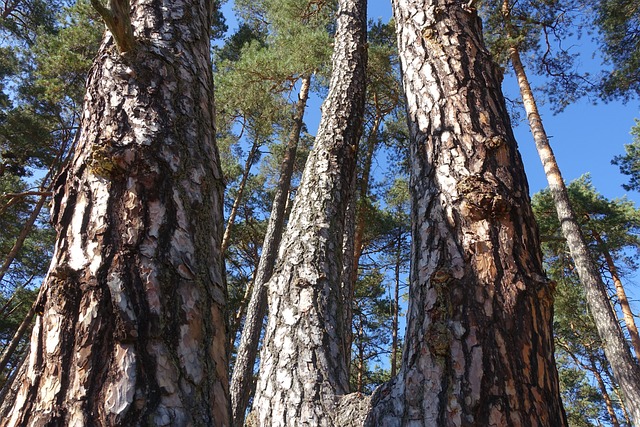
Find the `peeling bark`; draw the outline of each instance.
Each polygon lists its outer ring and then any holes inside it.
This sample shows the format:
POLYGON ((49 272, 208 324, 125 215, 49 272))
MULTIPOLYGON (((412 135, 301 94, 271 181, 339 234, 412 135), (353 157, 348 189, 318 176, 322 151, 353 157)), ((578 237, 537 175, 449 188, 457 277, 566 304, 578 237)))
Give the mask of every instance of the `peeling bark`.
POLYGON ((209 52, 210 19, 213 5, 209 0, 164 2, 141 0, 131 4, 131 24, 136 48, 120 55, 109 32, 106 36, 88 78, 84 109, 73 158, 55 184, 52 218, 58 233, 53 260, 41 291, 25 374, 18 379, 20 386, 9 417, 1 420, 0 425, 20 426, 63 425, 229 425, 225 326, 223 310, 226 300, 221 252, 223 184, 214 137, 211 63, 209 52))
POLYGON ((357 143, 361 133, 365 88, 366 42, 366 2, 362 0, 340 0, 333 58, 333 69, 328 95, 322 107, 322 116, 314 148, 308 159, 280 249, 278 264, 269 285, 269 316, 262 350, 260 371, 254 404, 258 426, 335 426, 339 400, 349 389, 343 345, 344 332, 341 279, 344 223, 355 166, 357 143))
POLYGON ((566 419, 561 403, 555 362, 552 330, 553 288, 544 275, 537 229, 530 206, 528 187, 500 88, 498 72, 481 38, 481 26, 475 10, 457 0, 394 0, 394 7, 411 139, 412 248, 407 332, 402 362, 398 376, 375 392, 367 426, 566 426, 566 419))

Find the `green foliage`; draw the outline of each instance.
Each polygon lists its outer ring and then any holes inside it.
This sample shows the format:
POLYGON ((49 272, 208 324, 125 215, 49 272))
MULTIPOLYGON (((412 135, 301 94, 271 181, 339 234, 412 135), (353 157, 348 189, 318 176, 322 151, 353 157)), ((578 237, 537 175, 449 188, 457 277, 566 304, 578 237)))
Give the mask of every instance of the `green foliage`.
MULTIPOLYGON (((634 270, 640 247, 640 213, 633 203, 625 198, 610 200, 598 193, 593 186, 587 174, 569 184, 568 189, 570 200, 578 221, 594 257, 604 269, 603 251, 607 251, 611 254, 619 269, 625 267, 630 270, 634 270), (598 238, 603 241, 600 245, 598 238)), ((543 249, 548 248, 556 253, 567 252, 565 240, 561 236, 559 227, 551 194, 546 190, 533 196, 534 210, 538 221, 543 242, 543 249)))
POLYGON ((362 276, 356 283, 353 305, 353 339, 351 369, 351 389, 369 394, 380 384, 389 379, 389 372, 381 367, 378 361, 381 355, 389 353, 391 302, 388 298, 384 284, 384 275, 378 270, 374 269, 367 274, 362 276))
POLYGON ((626 154, 617 156, 612 160, 612 164, 619 166, 621 173, 629 176, 629 182, 621 186, 628 191, 640 191, 640 120, 636 120, 636 125, 631 129, 631 134, 633 137, 633 143, 624 145, 626 154))
MULTIPOLYGON (((596 372, 604 377, 609 368, 593 319, 588 310, 583 288, 578 277, 560 228, 551 194, 546 190, 534 195, 532 199, 533 208, 540 230, 544 259, 548 276, 557 283, 554 310, 554 330, 556 346, 556 359, 559 371, 561 390, 570 425, 581 426, 596 426, 599 420, 609 419, 602 390, 595 380, 596 372)), ((631 202, 625 199, 608 200, 596 191, 587 175, 570 183, 568 189, 570 200, 592 254, 601 267, 604 281, 608 280, 608 267, 603 258, 606 250, 612 257, 619 271, 624 265, 630 270, 635 270, 639 247, 640 213, 631 202)), ((620 404, 614 399, 616 384, 607 382, 604 386, 612 401, 613 408, 619 419, 623 419, 620 404)))
POLYGON ((487 45, 496 62, 503 70, 508 67, 509 57, 509 48, 516 47, 525 66, 545 82, 539 88, 547 95, 555 111, 561 111, 569 104, 586 95, 592 90, 591 75, 580 68, 579 56, 573 44, 566 41, 580 39, 582 33, 592 25, 590 17, 582 12, 584 8, 580 0, 543 0, 509 1, 509 9, 505 12, 503 0, 491 0, 481 4, 480 11, 484 21, 484 34, 487 45))
POLYGON ((613 69, 603 78, 602 85, 603 96, 609 98, 616 97, 624 99, 640 95, 640 5, 637 1, 619 0, 601 0, 594 3, 597 16, 596 22, 599 26, 602 34, 600 45, 606 59, 613 65, 613 69))

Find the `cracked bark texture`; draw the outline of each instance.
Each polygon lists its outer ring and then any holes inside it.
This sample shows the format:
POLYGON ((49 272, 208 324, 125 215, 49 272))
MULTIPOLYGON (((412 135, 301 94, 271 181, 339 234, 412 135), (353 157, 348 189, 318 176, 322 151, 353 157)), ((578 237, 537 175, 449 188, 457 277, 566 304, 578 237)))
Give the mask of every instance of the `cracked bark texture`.
POLYGON ((402 363, 398 376, 375 392, 366 425, 373 426, 558 426, 567 425, 559 394, 552 333, 553 288, 543 273, 537 228, 531 211, 528 187, 501 93, 498 72, 484 46, 478 14, 465 3, 454 0, 394 0, 394 9, 411 137, 412 253, 407 331, 402 363))
POLYGON ((343 344, 344 328, 341 292, 342 250, 344 222, 355 165, 357 143, 361 133, 365 88, 366 42, 366 2, 362 0, 340 0, 333 58, 333 69, 328 96, 322 107, 322 115, 314 148, 307 162, 285 234, 280 247, 278 264, 268 285, 269 316, 261 356, 260 371, 252 415, 259 426, 332 426, 336 424, 338 401, 348 390, 348 379, 343 344))
POLYGON ((8 418, 0 420, 1 426, 88 425, 229 426, 229 409, 224 309, 225 302, 224 271, 219 247, 222 233, 222 180, 215 140, 209 36, 213 1, 174 1, 140 0, 131 3, 131 23, 136 48, 120 55, 108 31, 88 78, 84 109, 73 160, 57 180, 51 216, 58 232, 52 264, 41 291, 25 374, 19 378, 19 389, 8 418))

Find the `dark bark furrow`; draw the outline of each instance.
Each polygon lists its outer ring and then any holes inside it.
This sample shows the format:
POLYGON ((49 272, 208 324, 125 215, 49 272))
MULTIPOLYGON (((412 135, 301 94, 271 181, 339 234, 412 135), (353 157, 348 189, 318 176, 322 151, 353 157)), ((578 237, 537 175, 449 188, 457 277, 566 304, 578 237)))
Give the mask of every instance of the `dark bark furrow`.
POLYGON ((339 397, 348 391, 348 377, 342 347, 343 314, 340 310, 343 236, 345 216, 350 195, 358 139, 360 135, 364 107, 366 51, 366 6, 363 0, 340 0, 330 89, 322 108, 322 116, 314 148, 307 162, 285 234, 280 247, 279 260, 269 285, 269 315, 261 357, 260 373, 254 405, 258 425, 281 426, 334 426, 339 397))
POLYGON ((43 287, 40 323, 33 331, 34 343, 15 403, 11 419, 0 421, 1 425, 14 425, 20 418, 28 425, 62 424, 69 425, 229 425, 224 315, 225 293, 221 255, 222 187, 218 156, 214 141, 211 65, 209 51, 209 20, 212 4, 208 1, 162 3, 155 0, 141 0, 131 4, 131 20, 136 47, 125 54, 118 53, 108 32, 91 71, 74 158, 56 184, 52 219, 57 223, 58 239, 50 272, 43 287))
POLYGON ((530 207, 527 184, 491 59, 482 43, 479 21, 475 12, 458 1, 396 0, 394 6, 411 137, 413 248, 408 322, 403 360, 398 377, 374 394, 367 425, 487 425, 556 426, 565 424, 554 363, 551 327, 552 311, 552 290, 544 276, 536 227, 530 207))

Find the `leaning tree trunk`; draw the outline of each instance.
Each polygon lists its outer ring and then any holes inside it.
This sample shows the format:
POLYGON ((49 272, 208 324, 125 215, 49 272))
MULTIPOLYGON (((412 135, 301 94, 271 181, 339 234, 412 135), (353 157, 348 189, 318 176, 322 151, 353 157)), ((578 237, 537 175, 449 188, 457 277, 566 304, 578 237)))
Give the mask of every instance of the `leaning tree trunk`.
POLYGON ((239 427, 244 424, 245 413, 249 402, 254 378, 253 373, 258 351, 260 336, 267 307, 267 290, 266 283, 271 278, 281 240, 286 214, 286 209, 295 163, 297 150, 304 121, 304 116, 309 94, 311 79, 311 75, 304 75, 301 80, 301 86, 293 120, 293 124, 281 166, 281 171, 267 228, 249 302, 245 321, 237 351, 230 387, 233 417, 235 425, 239 427))
POLYGON ((403 357, 398 376, 374 394, 367 426, 566 426, 566 419, 561 402, 555 362, 552 329, 553 287, 544 275, 537 228, 530 206, 528 187, 500 88, 498 72, 483 44, 480 22, 474 9, 458 0, 394 0, 394 7, 411 139, 412 255, 407 327, 403 357))
POLYGON ((260 370, 254 405, 258 426, 332 426, 336 424, 338 398, 349 389, 342 337, 344 329, 341 295, 341 260, 344 220, 349 198, 364 107, 366 50, 366 0, 340 0, 333 58, 333 69, 328 96, 322 107, 322 116, 314 148, 308 159, 280 249, 278 264, 269 285, 269 316, 262 349, 260 370))
MULTIPOLYGON (((592 315, 607 358, 625 399, 628 408, 635 425, 640 425, 640 365, 633 357, 609 299, 608 293, 598 268, 590 253, 570 202, 568 192, 551 147, 519 54, 517 46, 512 46, 509 50, 509 58, 514 69, 536 147, 543 165, 560 224, 579 277, 584 289, 589 310, 592 315)), ((509 24, 508 6, 505 2, 505 18, 509 24)))
POLYGON ((214 138, 212 84, 209 38, 213 2, 208 0, 163 2, 151 0, 129 2, 111 0, 111 11, 97 5, 109 29, 89 76, 83 114, 73 160, 56 182, 52 218, 58 233, 52 264, 42 289, 27 364, 10 416, 0 424, 14 426, 67 425, 229 425, 226 346, 224 317, 225 291, 220 245, 222 230, 222 178, 214 138))
POLYGON ((592 230, 591 233, 599 248, 604 258, 613 282, 625 323, 629 334, 636 359, 640 361, 640 335, 635 320, 624 286, 621 281, 620 276, 611 254, 600 234, 596 230, 592 230))

